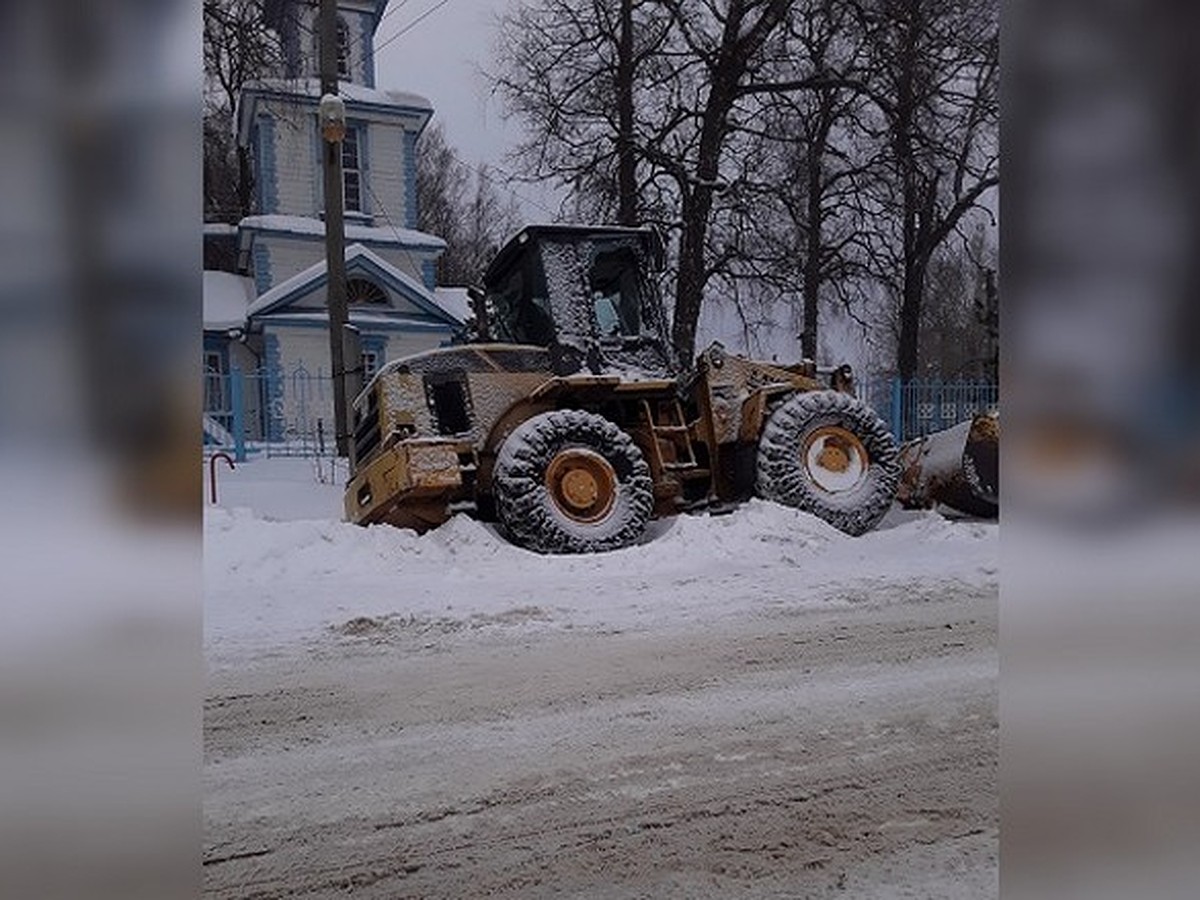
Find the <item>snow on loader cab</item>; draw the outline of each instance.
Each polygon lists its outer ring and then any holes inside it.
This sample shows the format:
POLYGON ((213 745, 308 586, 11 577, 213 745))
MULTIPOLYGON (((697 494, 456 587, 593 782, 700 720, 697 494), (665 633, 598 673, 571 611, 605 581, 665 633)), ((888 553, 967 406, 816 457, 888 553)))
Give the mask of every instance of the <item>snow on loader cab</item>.
POLYGON ((345 505, 347 520, 364 525, 383 522, 424 532, 461 511, 499 523, 508 539, 543 554, 617 549, 639 540, 649 519, 688 510, 724 506, 758 496, 813 513, 852 536, 873 529, 892 503, 899 481, 896 449, 885 423, 854 397, 848 365, 820 374, 811 360, 792 365, 759 362, 729 354, 715 342, 687 369, 674 360, 655 274, 661 269, 662 245, 656 232, 645 228, 528 225, 500 250, 472 297, 476 317, 470 342, 396 360, 385 365, 354 401, 354 432, 345 505))

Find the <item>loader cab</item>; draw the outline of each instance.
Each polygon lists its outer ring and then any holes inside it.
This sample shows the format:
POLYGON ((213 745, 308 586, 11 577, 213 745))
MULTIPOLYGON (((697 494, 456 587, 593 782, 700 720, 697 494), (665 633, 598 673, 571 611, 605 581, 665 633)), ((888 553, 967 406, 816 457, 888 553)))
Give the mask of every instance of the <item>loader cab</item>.
POLYGON ((561 375, 574 371, 638 370, 660 378, 673 370, 667 339, 666 323, 655 274, 661 270, 662 244, 653 229, 568 226, 526 226, 498 254, 486 274, 477 318, 482 340, 550 347, 561 375))

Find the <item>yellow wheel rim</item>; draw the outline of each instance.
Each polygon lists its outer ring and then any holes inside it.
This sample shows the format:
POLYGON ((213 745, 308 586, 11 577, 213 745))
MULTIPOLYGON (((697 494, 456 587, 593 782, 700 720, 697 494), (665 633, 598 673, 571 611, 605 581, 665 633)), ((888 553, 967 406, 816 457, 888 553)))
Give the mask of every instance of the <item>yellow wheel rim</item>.
POLYGON ((820 489, 830 494, 840 494, 857 488, 866 477, 869 466, 869 458, 865 447, 860 439, 852 432, 839 426, 819 427, 806 437, 800 451, 802 461, 809 479, 820 489))
POLYGON ((550 497, 557 509, 570 519, 585 524, 599 521, 609 514, 615 502, 617 477, 612 465, 600 454, 584 448, 571 448, 560 452, 552 459, 546 471, 545 484, 550 497))

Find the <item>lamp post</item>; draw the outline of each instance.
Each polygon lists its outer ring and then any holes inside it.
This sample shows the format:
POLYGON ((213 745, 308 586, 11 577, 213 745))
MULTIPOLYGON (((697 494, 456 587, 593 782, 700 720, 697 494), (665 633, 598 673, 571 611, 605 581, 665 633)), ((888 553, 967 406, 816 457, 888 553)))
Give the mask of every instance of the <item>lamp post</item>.
POLYGON ((323 158, 327 273, 327 298, 331 363, 334 399, 335 439, 337 456, 349 456, 349 425, 345 378, 344 332, 348 317, 347 313, 343 210, 342 141, 346 132, 345 104, 338 95, 337 58, 336 0, 320 0, 320 68, 321 96, 318 114, 324 146, 323 158))

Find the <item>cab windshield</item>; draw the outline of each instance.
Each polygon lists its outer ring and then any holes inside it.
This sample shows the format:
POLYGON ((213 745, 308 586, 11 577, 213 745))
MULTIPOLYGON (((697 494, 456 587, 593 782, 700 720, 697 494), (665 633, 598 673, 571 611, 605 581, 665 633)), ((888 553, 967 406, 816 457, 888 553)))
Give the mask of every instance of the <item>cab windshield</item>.
POLYGON ((554 335, 553 321, 544 296, 534 296, 527 289, 526 265, 517 265, 488 292, 489 325, 493 338, 502 342, 543 346, 552 342, 554 335))

